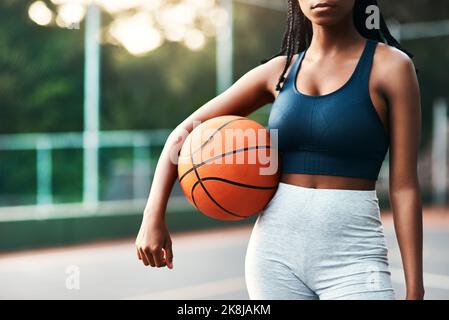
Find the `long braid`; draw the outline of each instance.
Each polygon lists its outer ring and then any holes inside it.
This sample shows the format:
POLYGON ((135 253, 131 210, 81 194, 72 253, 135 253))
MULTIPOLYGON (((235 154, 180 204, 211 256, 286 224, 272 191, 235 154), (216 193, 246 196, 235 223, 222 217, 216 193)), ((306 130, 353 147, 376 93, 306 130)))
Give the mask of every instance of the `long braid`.
POLYGON ((263 63, 277 56, 286 55, 286 63, 276 85, 276 91, 281 91, 281 83, 285 82, 286 78, 285 75, 294 55, 299 52, 304 50, 310 41, 312 32, 311 25, 307 25, 308 19, 303 14, 300 8, 297 0, 288 0, 287 5, 287 22, 286 29, 284 34, 280 52, 274 56, 267 60, 263 61, 263 63))
POLYGON ((278 55, 286 55, 286 62, 282 73, 280 76, 276 85, 276 91, 281 91, 281 83, 286 81, 285 75, 291 62, 293 57, 298 51, 301 48, 305 38, 303 29, 301 25, 303 25, 303 18, 304 16, 299 8, 299 4, 297 0, 288 0, 287 17, 287 25, 286 36, 283 43, 281 51, 278 55))
POLYGON ((284 82, 285 80, 285 74, 288 68, 288 66, 290 62, 293 55, 292 52, 292 48, 293 42, 292 44, 293 33, 295 21, 295 16, 293 13, 294 1, 290 0, 289 0, 288 5, 288 16, 290 17, 287 29, 287 37, 285 46, 283 54, 287 55, 287 61, 284 67, 283 71, 278 80, 276 87, 277 92, 281 89, 280 84, 284 82))

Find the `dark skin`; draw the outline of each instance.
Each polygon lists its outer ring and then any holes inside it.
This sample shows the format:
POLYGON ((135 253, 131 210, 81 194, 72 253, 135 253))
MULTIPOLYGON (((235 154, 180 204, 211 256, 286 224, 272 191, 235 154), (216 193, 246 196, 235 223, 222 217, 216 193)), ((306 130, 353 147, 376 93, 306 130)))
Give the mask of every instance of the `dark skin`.
MULTIPOLYGON (((403 262, 406 284, 406 299, 422 299, 424 295, 422 263, 422 213, 421 196, 417 170, 418 151, 421 134, 421 111, 419 87, 413 63, 407 55, 396 49, 380 43, 375 52, 369 85, 370 96, 383 125, 390 138, 390 168, 389 195, 394 217, 394 224, 403 262)), ((171 238, 165 222, 165 212, 169 195, 177 176, 177 168, 171 157, 180 149, 187 132, 191 132, 195 121, 203 122, 211 118, 229 114, 247 116, 261 107, 274 101, 279 92, 275 90, 277 80, 283 69, 286 57, 280 56, 247 72, 227 90, 202 106, 179 125, 168 138, 158 162, 139 233, 136 240, 137 256, 147 266, 173 268, 173 256, 171 238)), ((322 95, 335 91, 347 81, 354 70, 366 40, 356 31, 352 21, 352 10, 355 0, 299 0, 302 11, 312 23, 314 35, 298 75, 296 86, 300 92, 310 95, 322 95), (330 8, 313 8, 317 2, 332 4, 330 8)), ((312 188, 374 190, 376 181, 367 179, 313 174, 282 174, 281 182, 312 188)), ((290 65, 299 57, 296 55, 290 65)))

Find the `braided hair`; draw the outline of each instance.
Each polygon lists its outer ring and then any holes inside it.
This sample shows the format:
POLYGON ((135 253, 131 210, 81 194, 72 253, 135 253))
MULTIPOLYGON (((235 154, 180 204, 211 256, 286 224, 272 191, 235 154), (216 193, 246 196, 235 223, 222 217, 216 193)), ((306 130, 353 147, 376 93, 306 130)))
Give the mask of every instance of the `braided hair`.
MULTIPOLYGON (((280 76, 276 85, 276 91, 280 91, 281 85, 286 79, 285 74, 292 59, 295 54, 303 51, 309 46, 313 34, 311 22, 303 13, 299 5, 298 0, 287 0, 287 15, 286 28, 283 37, 280 52, 267 59, 261 61, 262 64, 267 62, 276 57, 285 55, 287 59, 282 73, 280 76)), ((353 19, 355 27, 363 37, 385 43, 398 49, 404 52, 412 59, 414 55, 403 49, 397 40, 392 36, 381 13, 379 29, 369 29, 365 27, 366 15, 366 8, 371 5, 379 6, 377 0, 355 0, 353 12, 353 19)))

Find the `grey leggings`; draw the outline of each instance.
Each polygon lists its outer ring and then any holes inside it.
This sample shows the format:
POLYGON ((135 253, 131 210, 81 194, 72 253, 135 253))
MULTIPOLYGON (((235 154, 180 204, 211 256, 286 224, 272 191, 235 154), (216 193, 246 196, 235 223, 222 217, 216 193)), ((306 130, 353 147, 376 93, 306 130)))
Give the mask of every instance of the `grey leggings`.
POLYGON ((309 188, 280 183, 275 195, 268 205, 259 215, 253 228, 246 253, 245 264, 245 278, 250 299, 356 299, 360 300, 371 299, 382 300, 395 298, 395 293, 392 287, 388 265, 387 251, 376 190, 322 189, 309 188))

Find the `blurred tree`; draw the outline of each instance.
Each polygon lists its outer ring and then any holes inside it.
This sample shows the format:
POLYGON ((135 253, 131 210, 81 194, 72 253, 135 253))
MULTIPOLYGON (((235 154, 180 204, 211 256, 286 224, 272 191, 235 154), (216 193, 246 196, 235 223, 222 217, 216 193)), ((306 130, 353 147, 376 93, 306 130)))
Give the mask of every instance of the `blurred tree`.
POLYGON ((8 0, 0 2, 0 124, 0 133, 38 132, 43 131, 77 131, 81 130, 83 91, 83 81, 82 64, 83 60, 82 33, 67 29, 38 27, 28 18, 27 11, 30 1, 14 0, 8 0))
POLYGON ((128 53, 122 48, 109 45, 104 46, 103 60, 101 113, 102 117, 102 128, 107 130, 112 129, 142 129, 174 127, 200 106, 213 98, 215 91, 215 58, 214 43, 210 41, 205 49, 199 52, 193 52, 180 45, 171 43, 164 45, 147 56, 130 58, 128 53))
POLYGON ((379 4, 385 16, 393 18, 401 23, 428 21, 449 19, 449 2, 446 0, 397 0, 395 1, 379 0, 379 4))

